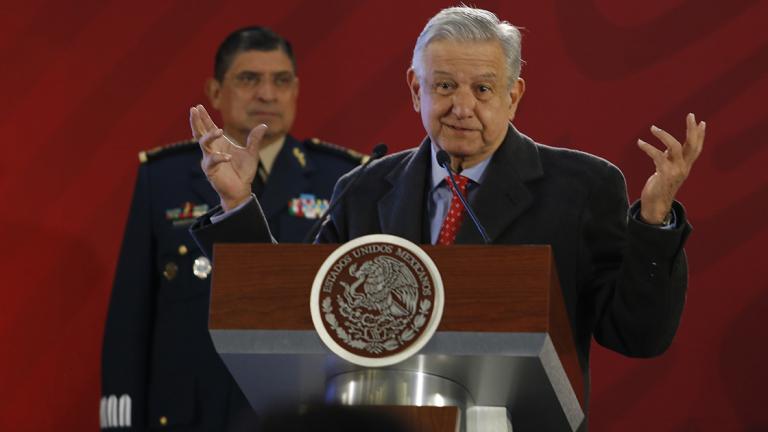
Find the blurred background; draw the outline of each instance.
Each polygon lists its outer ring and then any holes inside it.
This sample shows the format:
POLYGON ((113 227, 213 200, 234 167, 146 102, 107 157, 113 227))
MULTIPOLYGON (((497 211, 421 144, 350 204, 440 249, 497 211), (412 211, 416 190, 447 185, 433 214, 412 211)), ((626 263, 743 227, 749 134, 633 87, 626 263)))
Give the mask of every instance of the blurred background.
MULTIPOLYGON (((0 431, 98 430, 100 342, 114 270, 138 163, 137 151, 189 138, 188 108, 207 101, 202 91, 218 44, 232 29, 253 24, 269 25, 294 43, 301 86, 295 136, 319 138, 365 152, 383 141, 394 151, 417 145, 425 134, 418 115, 413 112, 405 81, 415 39, 430 16, 453 1, 196 1, 128 2, 111 0, 66 2, 29 0, 5 2, 0 7, 0 139, 3 148, 0 164, 2 294, 0 308, 0 431)), ((615 2, 608 0, 504 1, 473 2, 524 28, 523 49, 527 90, 515 122, 518 128, 539 142, 587 151, 611 160, 625 172, 632 201, 654 168, 635 143, 639 137, 651 142, 652 123, 682 138, 688 111, 708 123, 705 149, 680 195, 695 229, 687 245, 691 279, 686 308, 675 343, 663 357, 637 361, 594 347, 592 364, 591 431, 635 431, 768 430, 768 411, 764 407, 768 326, 768 291, 765 244, 768 240, 768 148, 766 144, 768 84, 768 2, 756 0, 648 0, 641 2, 615 2)))

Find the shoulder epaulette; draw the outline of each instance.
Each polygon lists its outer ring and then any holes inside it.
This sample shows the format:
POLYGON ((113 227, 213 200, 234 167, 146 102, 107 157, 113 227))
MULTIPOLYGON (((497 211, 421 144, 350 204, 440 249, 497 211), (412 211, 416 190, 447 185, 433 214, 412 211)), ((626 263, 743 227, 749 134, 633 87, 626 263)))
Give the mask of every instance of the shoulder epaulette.
POLYGON ((305 141, 305 145, 317 150, 325 151, 334 154, 341 155, 357 163, 363 163, 370 157, 354 150, 321 140, 318 138, 312 138, 305 141))
POLYGON ((139 152, 138 156, 140 163, 145 163, 162 158, 166 156, 176 154, 181 152, 193 150, 198 148, 198 143, 194 140, 186 140, 170 144, 156 147, 151 149, 139 152))

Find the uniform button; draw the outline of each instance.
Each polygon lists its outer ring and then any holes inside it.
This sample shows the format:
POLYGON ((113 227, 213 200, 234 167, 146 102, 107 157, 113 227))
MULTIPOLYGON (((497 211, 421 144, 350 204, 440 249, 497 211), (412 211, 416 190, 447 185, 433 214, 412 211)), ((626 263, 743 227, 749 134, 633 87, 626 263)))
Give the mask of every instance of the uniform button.
POLYGON ((212 266, 208 258, 204 256, 201 256, 194 260, 193 267, 193 274, 197 277, 202 280, 206 279, 212 270, 212 266))
POLYGON ((168 424, 168 420, 166 416, 161 416, 159 419, 159 423, 161 426, 165 426, 168 424))
POLYGON ((186 245, 183 244, 179 246, 178 251, 179 255, 183 256, 187 254, 188 253, 188 249, 186 245))
POLYGON ((163 275, 168 281, 169 281, 173 280, 176 276, 178 271, 178 266, 173 262, 167 262, 164 268, 163 275))

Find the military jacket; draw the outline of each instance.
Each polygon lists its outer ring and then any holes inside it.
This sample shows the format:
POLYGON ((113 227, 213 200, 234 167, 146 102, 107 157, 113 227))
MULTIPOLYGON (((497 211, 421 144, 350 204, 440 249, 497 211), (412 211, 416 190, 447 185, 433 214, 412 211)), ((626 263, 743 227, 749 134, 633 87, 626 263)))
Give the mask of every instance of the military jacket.
MULTIPOLYGON (((194 219, 217 205, 219 200, 200 167, 200 151, 197 142, 184 142, 142 153, 132 202, 117 266, 105 330, 102 358, 102 395, 100 407, 101 429, 142 430, 173 428, 188 431, 225 431, 246 430, 253 427, 256 417, 213 347, 207 328, 211 265, 187 232, 194 219)), ((301 142, 288 136, 277 156, 260 198, 273 235, 282 242, 300 242, 328 204, 336 179, 362 162, 361 154, 314 139, 301 142)))

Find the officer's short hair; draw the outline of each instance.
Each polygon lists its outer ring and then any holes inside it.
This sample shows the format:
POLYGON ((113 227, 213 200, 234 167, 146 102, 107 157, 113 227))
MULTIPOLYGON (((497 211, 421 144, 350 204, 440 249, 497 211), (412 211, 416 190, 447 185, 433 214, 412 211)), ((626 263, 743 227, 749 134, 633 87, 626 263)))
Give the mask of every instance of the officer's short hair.
POLYGON ((251 50, 264 51, 272 51, 278 49, 282 50, 290 59, 295 73, 296 71, 296 64, 295 59, 290 42, 267 27, 255 26, 242 28, 237 30, 228 35, 220 45, 216 53, 214 67, 214 75, 215 79, 221 82, 232 63, 235 56, 240 53, 251 50))

